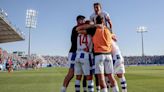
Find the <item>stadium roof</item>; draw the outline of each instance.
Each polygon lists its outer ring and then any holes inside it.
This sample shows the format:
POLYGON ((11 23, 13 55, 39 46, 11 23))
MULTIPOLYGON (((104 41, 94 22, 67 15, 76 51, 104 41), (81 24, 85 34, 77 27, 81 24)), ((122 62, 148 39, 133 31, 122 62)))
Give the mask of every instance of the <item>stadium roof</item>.
POLYGON ((1 11, 0 14, 1 12, 0 17, 0 43, 12 42, 24 40, 24 38, 21 32, 17 32, 19 31, 19 29, 12 26, 11 24, 5 17, 2 13, 1 11))

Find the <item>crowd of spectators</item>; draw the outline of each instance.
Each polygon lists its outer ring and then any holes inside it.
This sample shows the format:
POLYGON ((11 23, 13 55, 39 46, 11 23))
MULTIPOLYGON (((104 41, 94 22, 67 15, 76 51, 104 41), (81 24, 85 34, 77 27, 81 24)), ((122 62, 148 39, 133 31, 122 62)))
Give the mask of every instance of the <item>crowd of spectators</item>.
POLYGON ((125 63, 125 65, 144 65, 157 64, 164 64, 164 55, 160 55, 162 56, 143 56, 145 57, 139 56, 126 56, 124 57, 125 63))
POLYGON ((0 70, 7 70, 9 66, 12 66, 12 69, 19 69, 23 68, 23 66, 26 61, 20 57, 14 54, 8 53, 5 49, 4 51, 1 47, 0 49, 0 70))
POLYGON ((7 66, 8 67, 10 61, 10 66, 12 66, 12 70, 16 70, 29 69, 35 69, 43 67, 66 67, 68 66, 68 62, 67 57, 59 56, 48 56, 50 55, 43 56, 35 54, 32 54, 29 59, 28 55, 19 56, 18 54, 12 53, 8 53, 5 49, 4 51, 1 47, 0 49, 0 70, 6 71, 8 70, 7 66))
POLYGON ((48 65, 50 66, 63 67, 67 67, 68 65, 68 61, 67 57, 61 56, 52 56, 46 55, 48 56, 41 56, 45 59, 43 60, 46 60, 48 65))
MULTIPOLYGON (((35 69, 43 67, 68 67, 68 58, 65 56, 54 56, 44 55, 44 56, 33 54, 31 56, 29 60, 28 57, 29 56, 23 56, 23 57, 13 53, 9 53, 1 48, 0 49, 0 70, 8 70, 7 67, 7 66, 11 64, 12 65, 12 69, 14 70, 29 69, 35 69)), ((125 65, 155 65, 153 64, 160 65, 164 65, 164 55, 159 55, 161 56, 143 56, 145 57, 139 56, 124 56, 124 61, 125 65)))
MULTIPOLYGON (((124 56, 124 64, 127 65, 152 65, 156 64, 158 65, 162 64, 160 65, 164 64, 164 55, 160 55, 162 56, 143 56, 145 57, 139 56, 124 56)), ((68 61, 67 57, 57 56, 43 56, 43 57, 47 62, 53 66, 60 67, 67 67, 68 65, 68 61)))
POLYGON ((8 70, 9 72, 9 65, 11 69, 11 71, 14 70, 18 70, 25 69, 34 68, 34 69, 42 67, 42 64, 44 60, 42 59, 44 58, 40 58, 40 56, 35 55, 31 55, 30 59, 28 59, 28 56, 22 56, 24 57, 20 56, 16 55, 18 54, 8 53, 5 49, 4 51, 1 47, 0 50, 0 70, 5 70, 3 71, 8 70))

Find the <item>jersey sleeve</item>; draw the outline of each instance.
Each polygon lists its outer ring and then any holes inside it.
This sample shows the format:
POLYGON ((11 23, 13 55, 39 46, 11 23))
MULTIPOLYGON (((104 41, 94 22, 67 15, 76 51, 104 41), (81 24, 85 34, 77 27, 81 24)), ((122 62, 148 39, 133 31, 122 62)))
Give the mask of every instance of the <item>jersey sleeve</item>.
POLYGON ((69 52, 76 52, 77 46, 77 36, 78 34, 76 30, 76 26, 72 29, 71 38, 71 47, 69 52))
POLYGON ((90 17, 90 21, 94 22, 94 15, 93 13, 90 17))
POLYGON ((105 12, 104 11, 105 19, 106 20, 110 20, 110 16, 109 13, 105 12))
POLYGON ((73 37, 74 39, 73 35, 74 36, 73 34, 75 33, 73 32, 75 28, 75 26, 72 30, 71 37, 71 44, 73 41, 73 37))
POLYGON ((105 12, 103 12, 105 19, 106 23, 105 21, 107 28, 108 26, 111 32, 112 30, 112 25, 109 13, 105 12))
POLYGON ((78 34, 76 30, 76 25, 72 30, 71 39, 71 43, 76 42, 75 39, 76 41, 75 37, 76 38, 78 34))

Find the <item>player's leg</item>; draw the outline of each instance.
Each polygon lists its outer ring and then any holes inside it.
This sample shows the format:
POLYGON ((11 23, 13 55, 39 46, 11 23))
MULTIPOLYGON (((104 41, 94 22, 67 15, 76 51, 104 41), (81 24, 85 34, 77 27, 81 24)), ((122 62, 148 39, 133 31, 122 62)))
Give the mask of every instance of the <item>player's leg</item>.
POLYGON ((106 75, 108 78, 110 82, 113 92, 119 92, 119 89, 116 81, 113 75, 114 71, 113 70, 113 64, 111 55, 104 55, 106 56, 106 60, 104 66, 105 64, 105 71, 106 75))
POLYGON ((75 63, 75 72, 76 76, 75 87, 75 92, 80 92, 80 83, 82 76, 83 72, 82 67, 82 63, 81 63, 79 58, 77 56, 75 63))
POLYGON ((82 82, 83 86, 83 92, 87 92, 87 81, 86 76, 83 76, 83 84, 82 82))
POLYGON ((107 92, 106 81, 105 83, 104 69, 104 62, 105 60, 104 55, 96 55, 95 58, 95 74, 96 74, 98 78, 98 82, 101 88, 101 91, 103 92, 107 92))
POLYGON ((65 78, 63 82, 63 85, 61 89, 61 92, 66 92, 66 88, 67 88, 71 79, 73 78, 74 74, 74 65, 76 54, 77 53, 69 53, 68 57, 68 61, 70 65, 67 75, 66 74, 65 78))
POLYGON ((80 61, 76 61, 75 64, 75 72, 76 76, 75 85, 75 92, 80 92, 80 83, 82 76, 83 73, 82 69, 82 65, 80 61))
POLYGON ((119 88, 118 87, 117 82, 114 77, 113 74, 107 74, 108 77, 110 81, 110 87, 111 87, 113 91, 111 92, 119 92, 119 88))
POLYGON ((122 92, 127 92, 127 84, 126 79, 124 75, 125 74, 117 74, 117 76, 119 79, 121 84, 122 92))
POLYGON ((105 79, 108 91, 109 92, 110 92, 110 82, 107 76, 108 75, 105 75, 105 79))
POLYGON ((115 73, 117 76, 119 78, 122 90, 122 92, 127 92, 127 86, 126 79, 124 75, 125 71, 124 60, 120 53, 115 54, 113 57, 115 60, 113 60, 114 62, 114 67, 115 73))
MULTIPOLYGON (((93 75, 94 75, 96 87, 97 92, 100 92, 100 88, 101 90, 98 79, 98 75, 96 74, 95 73, 95 63, 93 63, 92 70, 93 75)), ((95 62, 95 61, 94 60, 94 62, 95 62)))
POLYGON ((83 65, 82 66, 83 72, 86 77, 87 82, 88 86, 88 92, 94 92, 94 81, 91 79, 93 79, 92 74, 91 70, 90 72, 91 68, 90 63, 88 59, 87 59, 83 61, 83 65))
POLYGON ((8 72, 10 73, 12 69, 11 65, 9 63, 9 67, 8 72))
POLYGON ((127 86, 126 79, 124 75, 125 71, 124 59, 122 55, 121 56, 121 52, 119 48, 119 47, 115 41, 113 41, 112 44, 113 49, 112 50, 113 62, 114 60, 113 64, 114 62, 114 69, 115 73, 120 80, 120 83, 122 87, 122 92, 127 92, 127 86))
POLYGON ((95 75, 95 58, 91 52, 89 55, 90 67, 91 65, 91 71, 95 79, 96 88, 96 92, 100 92, 100 86, 98 81, 98 77, 96 73, 95 75))
POLYGON ((104 74, 97 74, 100 87, 101 87, 101 91, 104 92, 109 92, 107 90, 106 81, 105 83, 105 78, 104 74))
POLYGON ((92 75, 88 75, 90 76, 87 76, 87 80, 88 88, 88 92, 94 92, 94 80, 93 82, 92 78, 89 78, 93 76, 92 75))
POLYGON ((98 75, 96 74, 94 74, 96 87, 97 92, 100 92, 100 88, 101 90, 100 85, 98 79, 98 75))
POLYGON ((74 69, 73 68, 69 68, 68 72, 64 80, 63 85, 63 86, 67 88, 71 79, 73 78, 74 74, 74 69))
POLYGON ((122 90, 122 92, 127 92, 127 84, 126 79, 124 75, 125 71, 124 64, 123 64, 119 66, 121 67, 119 69, 117 66, 116 71, 117 69, 116 74, 118 78, 119 78, 122 90))
POLYGON ((98 76, 99 75, 95 74, 95 57, 93 56, 92 62, 93 60, 92 65, 92 72, 94 76, 95 80, 96 88, 97 92, 100 92, 100 88, 101 90, 98 80, 98 76))
POLYGON ((63 86, 61 90, 61 92, 66 92, 66 88, 67 88, 71 79, 73 78, 74 74, 74 69, 73 68, 69 68, 69 70, 66 76, 65 77, 63 84, 63 86))
POLYGON ((80 83, 82 76, 83 75, 76 75, 75 86, 75 92, 80 92, 80 83))

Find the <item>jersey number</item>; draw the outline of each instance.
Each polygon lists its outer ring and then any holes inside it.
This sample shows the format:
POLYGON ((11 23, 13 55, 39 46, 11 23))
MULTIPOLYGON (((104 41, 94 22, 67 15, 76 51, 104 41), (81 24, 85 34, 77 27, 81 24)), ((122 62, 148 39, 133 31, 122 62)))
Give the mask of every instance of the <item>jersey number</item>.
POLYGON ((85 44, 87 47, 88 41, 87 35, 81 35, 79 36, 80 38, 80 45, 85 44))

